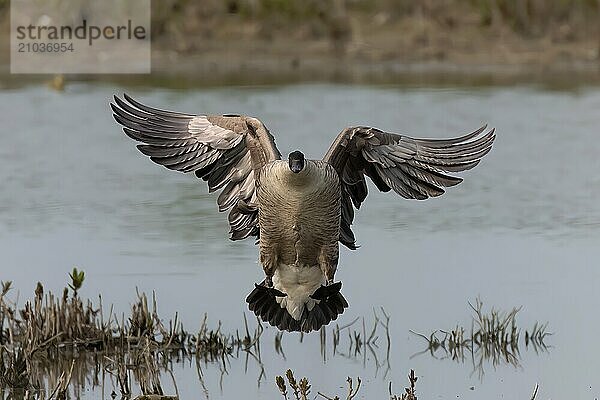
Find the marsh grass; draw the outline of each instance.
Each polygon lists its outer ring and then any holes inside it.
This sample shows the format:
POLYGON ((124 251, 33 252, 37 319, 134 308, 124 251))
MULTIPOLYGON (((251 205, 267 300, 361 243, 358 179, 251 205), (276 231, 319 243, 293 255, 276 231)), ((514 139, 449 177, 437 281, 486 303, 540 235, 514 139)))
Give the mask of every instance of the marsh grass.
MULTIPOLYGON (((251 329, 246 321, 244 334, 224 334, 219 323, 216 329, 209 328, 206 314, 197 332, 191 333, 185 330, 179 321, 177 313, 166 325, 158 314, 155 295, 149 300, 145 293, 138 293, 128 317, 118 318, 111 308, 108 314, 104 314, 101 295, 95 305, 91 300, 83 301, 77 291, 82 287, 85 275, 82 271, 74 270, 69 274, 70 282, 60 296, 45 292, 42 284, 38 283, 32 300, 27 300, 21 309, 6 296, 11 291, 11 282, 2 282, 0 296, 0 389, 9 388, 12 392, 37 393, 38 397, 65 398, 69 383, 73 381, 74 394, 77 398, 88 380, 96 387, 108 379, 125 399, 131 396, 136 385, 143 396, 166 396, 161 383, 161 373, 167 373, 172 376, 170 364, 173 358, 194 357, 199 365, 201 361, 210 362, 218 361, 225 370, 228 358, 236 351, 251 353, 259 351, 259 342, 263 329, 259 322, 251 329)), ((173 378, 173 387, 177 393, 176 383, 173 378)))
POLYGON ((389 390, 390 400, 417 400, 416 391, 416 383, 418 379, 413 370, 411 370, 408 376, 410 386, 405 388, 404 392, 399 395, 393 394, 392 387, 392 382, 389 383, 389 390))
MULTIPOLYGON (((221 374, 220 388, 233 360, 245 359, 245 371, 251 361, 259 368, 258 384, 267 377, 261 356, 261 338, 265 329, 259 320, 248 321, 244 313, 243 328, 232 333, 224 333, 220 321, 213 327, 205 313, 197 331, 186 331, 176 314, 167 321, 159 316, 156 296, 138 292, 129 312, 118 317, 112 308, 105 312, 100 295, 96 304, 77 295, 84 282, 84 273, 75 269, 69 275, 70 282, 59 297, 45 290, 41 283, 37 284, 33 297, 21 307, 9 299, 12 283, 3 281, 0 286, 0 393, 3 398, 65 399, 70 397, 79 398, 87 388, 101 387, 103 392, 108 386, 111 397, 162 400, 179 399, 177 383, 172 371, 174 362, 194 363, 203 392, 208 393, 204 380, 204 367, 209 363, 217 366, 221 374)), ((523 335, 516 322, 519 307, 505 313, 495 310, 485 311, 479 298, 472 307, 473 321, 470 331, 460 326, 448 331, 435 331, 428 337, 417 333, 428 342, 426 351, 436 358, 439 354, 457 361, 463 361, 470 355, 475 366, 483 371, 483 362, 489 360, 495 365, 502 362, 518 365, 520 337, 524 337, 525 346, 540 351, 546 351, 547 324, 536 324, 523 335)), ((375 375, 383 368, 385 380, 390 370, 390 350, 391 346, 390 317, 382 308, 373 311, 372 320, 358 318, 347 324, 324 327, 318 332, 323 362, 329 357, 344 357, 374 367, 375 375)), ((289 369, 284 377, 276 377, 277 388, 284 398, 299 400, 317 396, 328 399, 354 399, 361 389, 361 378, 347 379, 347 392, 344 397, 326 395, 320 392, 311 395, 312 386, 308 378, 296 379, 289 369)), ((409 376, 410 385, 400 394, 393 394, 391 381, 389 387, 390 400, 416 400, 416 377, 412 370, 409 376)), ((274 335, 275 353, 285 359, 286 342, 297 336, 302 344, 306 335, 292 336, 279 332, 274 335)))
POLYGON ((311 385, 306 377, 301 378, 300 381, 297 381, 291 369, 288 369, 285 375, 287 379, 287 384, 289 384, 290 389, 289 393, 286 384, 286 380, 281 376, 276 376, 276 384, 279 390, 283 397, 288 400, 288 393, 291 398, 298 400, 306 400, 310 394, 311 385))
MULTIPOLYGON (((307 400, 310 393, 311 386, 309 380, 305 377, 301 379, 299 384, 295 379, 293 371, 289 368, 285 375, 286 379, 282 376, 277 376, 275 380, 276 385, 280 393, 284 399, 307 400), (288 391, 288 384, 290 389, 288 391)), ((355 379, 347 376, 346 383, 347 391, 344 397, 327 395, 319 391, 316 395, 327 400, 352 400, 357 396, 361 388, 362 382, 360 376, 355 379)), ((389 400, 417 400, 416 391, 416 383, 418 378, 412 369, 408 376, 410 386, 405 388, 404 392, 398 395, 393 393, 392 388, 392 382, 389 383, 389 400)))
MULTIPOLYGON (((309 379, 303 376, 299 384, 295 378, 292 369, 287 369, 285 376, 276 376, 275 383, 282 397, 287 400, 307 400, 309 397, 311 386, 309 379)), ((408 375, 409 386, 404 388, 404 391, 399 394, 395 394, 392 387, 393 383, 390 381, 388 386, 389 400, 418 400, 416 389, 416 385, 418 378, 415 374, 414 370, 411 369, 408 375)), ((319 397, 328 400, 352 400, 357 396, 361 388, 362 381, 360 377, 354 379, 349 376, 346 380, 347 391, 344 396, 334 395, 335 396, 327 395, 319 391, 316 398, 319 397)), ((532 394, 528 399, 535 400, 540 386, 536 383, 532 394)))
POLYGON ((488 313, 484 309, 483 302, 476 298, 475 305, 468 303, 473 312, 471 329, 458 325, 454 329, 434 331, 428 336, 411 330, 410 332, 424 339, 427 343, 427 348, 412 357, 428 352, 433 358, 448 358, 458 362, 465 362, 468 358, 472 362, 474 370, 481 378, 485 373, 484 368, 487 361, 494 366, 502 364, 509 364, 516 367, 520 365, 520 340, 523 336, 526 349, 531 348, 536 352, 545 351, 549 348, 545 341, 550 334, 547 330, 547 323, 541 324, 536 322, 532 329, 522 332, 517 323, 517 315, 522 307, 516 307, 507 312, 503 312, 492 308, 488 313))
MULTIPOLYGON (((211 325, 206 314, 201 320, 197 331, 185 330, 176 313, 172 319, 165 320, 159 315, 156 296, 137 292, 129 312, 118 316, 111 307, 106 311, 100 295, 96 302, 82 299, 78 293, 85 280, 84 272, 74 269, 69 275, 69 283, 59 297, 45 290, 42 284, 38 283, 32 297, 21 307, 9 299, 12 286, 10 282, 2 282, 0 294, 0 393, 8 389, 11 397, 61 399, 69 396, 80 397, 87 388, 102 387, 103 394, 106 387, 113 397, 167 400, 179 396, 177 384, 172 371, 174 362, 184 362, 195 365, 200 383, 205 393, 204 368, 207 364, 216 365, 221 375, 220 383, 221 387, 233 360, 244 360, 246 372, 251 361, 259 370, 258 383, 267 378, 261 356, 261 338, 265 329, 259 320, 249 320, 243 314, 243 328, 232 333, 224 332, 220 322, 211 325)), ((358 318, 346 325, 322 328, 319 334, 323 361, 330 357, 342 357, 357 360, 362 359, 365 366, 373 360, 376 371, 383 366, 389 371, 389 354, 391 343, 389 328, 389 316, 382 310, 373 312, 373 322, 358 318)), ((275 351, 285 360, 284 334, 279 332, 274 335, 275 351)), ((294 393, 310 392, 308 381, 301 380, 295 384, 294 393)), ((287 341, 296 336, 302 344, 306 336, 285 335, 287 341)))
POLYGON ((9 387, 17 389, 24 389, 28 387, 30 382, 27 364, 23 350, 18 350, 10 352, 3 347, 0 347, 0 387, 9 387))

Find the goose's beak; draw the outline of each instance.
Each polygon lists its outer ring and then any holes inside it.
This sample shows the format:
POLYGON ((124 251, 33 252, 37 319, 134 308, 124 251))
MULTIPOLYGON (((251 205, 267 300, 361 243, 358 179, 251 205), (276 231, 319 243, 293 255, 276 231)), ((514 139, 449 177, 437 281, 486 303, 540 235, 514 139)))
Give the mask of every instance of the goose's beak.
POLYGON ((291 171, 295 173, 299 173, 303 168, 303 161, 301 160, 290 160, 290 167, 291 171))

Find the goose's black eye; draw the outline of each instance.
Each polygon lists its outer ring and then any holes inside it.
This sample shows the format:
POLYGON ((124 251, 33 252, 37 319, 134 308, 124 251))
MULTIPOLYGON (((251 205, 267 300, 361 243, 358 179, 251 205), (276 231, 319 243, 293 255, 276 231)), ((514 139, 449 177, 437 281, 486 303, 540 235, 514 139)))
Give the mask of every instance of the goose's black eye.
POLYGON ((305 159, 303 154, 299 151, 295 151, 289 154, 289 167, 292 172, 297 173, 298 173, 303 170, 303 169, 305 165, 305 159))

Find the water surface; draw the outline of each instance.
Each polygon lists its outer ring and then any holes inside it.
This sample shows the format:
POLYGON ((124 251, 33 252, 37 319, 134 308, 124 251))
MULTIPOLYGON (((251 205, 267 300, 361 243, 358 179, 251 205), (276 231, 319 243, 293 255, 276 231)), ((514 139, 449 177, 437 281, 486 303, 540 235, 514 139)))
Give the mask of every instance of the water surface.
MULTIPOLYGON (((532 87, 450 88, 436 89, 388 86, 310 85, 175 90, 78 83, 59 94, 39 85, 0 91, 2 118, 0 221, 1 280, 13 280, 21 299, 29 298, 38 280, 57 293, 65 285, 68 271, 75 265, 87 271, 82 296, 94 298, 101 292, 105 304, 112 303, 117 313, 128 312, 136 291, 156 292, 161 316, 173 315, 177 311, 187 330, 195 330, 206 312, 212 321, 222 320, 224 332, 242 328, 245 296, 262 276, 253 242, 228 242, 226 216, 216 212, 215 198, 196 177, 170 172, 142 156, 114 122, 108 105, 113 93, 126 91, 150 105, 187 112, 210 113, 238 112, 259 117, 270 128, 283 154, 299 148, 310 158, 321 158, 337 133, 346 126, 360 124, 420 137, 444 137, 469 132, 488 122, 499 133, 493 150, 477 168, 464 174, 465 181, 441 197, 422 202, 404 200, 392 194, 379 194, 373 187, 353 226, 361 248, 354 253, 343 248, 337 277, 345 282, 343 291, 351 306, 338 322, 342 325, 364 315, 368 324, 373 308, 384 307, 391 317, 390 371, 376 370, 373 359, 334 357, 322 361, 318 335, 305 336, 301 345, 298 334, 284 335, 286 359, 276 354, 268 338, 276 332, 269 327, 262 353, 266 377, 258 386, 258 364, 232 363, 221 388, 219 367, 207 364, 205 382, 210 397, 271 399, 277 396, 273 377, 291 366, 299 376, 310 376, 314 391, 342 394, 346 376, 362 376, 364 398, 386 398, 389 379, 399 391, 412 367, 420 378, 417 385, 419 397, 434 399, 528 398, 536 381, 540 384, 539 398, 594 398, 600 395, 596 373, 600 368, 597 319, 600 239, 600 143, 597 139, 600 122, 600 89, 547 91, 532 87), (410 358, 425 347, 423 340, 408 331, 426 332, 471 324, 468 303, 479 296, 486 305, 506 310, 523 305, 517 321, 525 330, 537 321, 549 323, 551 349, 541 354, 522 348, 520 366, 488 365, 481 379, 470 364, 435 359, 426 354, 410 358)), ((195 368, 177 364, 174 371, 182 398, 196 398, 202 391, 195 368)), ((101 391, 84 391, 83 398, 100 399, 101 391)))

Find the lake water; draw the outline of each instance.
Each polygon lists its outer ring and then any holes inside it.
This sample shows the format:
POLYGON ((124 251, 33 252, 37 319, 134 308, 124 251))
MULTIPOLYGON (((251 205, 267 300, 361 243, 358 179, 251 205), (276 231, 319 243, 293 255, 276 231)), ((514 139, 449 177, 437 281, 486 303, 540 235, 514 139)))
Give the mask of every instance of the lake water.
MULTIPOLYGON (((494 148, 478 167, 464 174, 465 181, 441 197, 422 202, 404 200, 392 194, 372 192, 355 220, 354 230, 361 248, 353 253, 343 248, 337 275, 350 306, 337 322, 342 325, 364 316, 368 332, 373 311, 383 307, 390 316, 391 347, 388 370, 376 367, 373 355, 354 357, 328 354, 326 362, 321 355, 319 335, 285 334, 283 340, 286 360, 271 345, 275 330, 268 327, 261 351, 266 376, 257 385, 260 369, 255 361, 233 360, 221 386, 219 365, 205 365, 205 393, 193 366, 175 363, 174 373, 182 399, 203 397, 272 399, 279 396, 273 378, 291 367, 298 376, 310 376, 314 392, 343 395, 346 376, 361 376, 363 398, 386 398, 390 379, 398 393, 407 383, 406 376, 412 367, 416 372, 419 399, 528 399, 536 382, 540 384, 538 399, 557 398, 593 399, 600 396, 600 343, 597 339, 600 272, 600 89, 581 87, 561 92, 532 87, 424 88, 386 86, 306 85, 176 90, 75 83, 60 94, 37 84, 0 91, 1 134, 0 249, 2 256, 0 279, 13 281, 21 302, 32 295, 37 280, 53 291, 61 292, 74 265, 86 270, 86 281, 79 295, 94 299, 102 292, 104 304, 113 304, 116 314, 127 313, 137 290, 157 294, 160 315, 170 317, 177 311, 187 330, 197 329, 205 312, 214 325, 221 319, 225 333, 243 328, 244 298, 262 276, 253 242, 228 242, 226 216, 217 213, 215 199, 195 177, 172 172, 155 165, 140 154, 112 118, 108 104, 114 93, 128 92, 149 105, 192 113, 242 113, 258 117, 270 128, 283 155, 300 148, 309 158, 321 158, 340 129, 357 123, 419 137, 444 137, 469 132, 486 123, 498 130, 494 148), (469 303, 479 297, 487 307, 506 311, 522 305, 517 320, 524 332, 537 322, 548 323, 547 351, 537 353, 521 344, 519 365, 484 363, 485 374, 475 371, 469 357, 464 363, 423 354, 410 358, 427 347, 425 341, 409 330, 429 335, 433 330, 472 326, 469 303)), ((82 395, 85 399, 101 398, 101 390, 88 388, 82 395)), ((377 357, 385 356, 385 338, 380 336, 377 357)))

